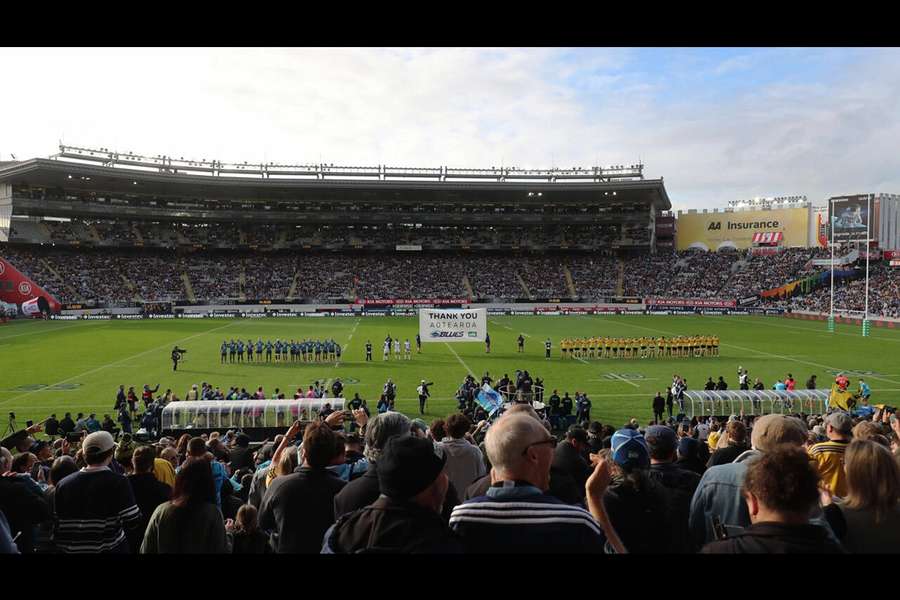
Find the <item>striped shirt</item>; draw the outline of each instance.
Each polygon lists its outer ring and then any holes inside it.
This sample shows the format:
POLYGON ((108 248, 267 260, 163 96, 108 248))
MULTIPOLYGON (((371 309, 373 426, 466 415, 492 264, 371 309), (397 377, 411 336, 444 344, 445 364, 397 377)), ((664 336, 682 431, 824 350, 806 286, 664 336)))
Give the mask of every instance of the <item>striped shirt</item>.
POLYGON ((604 553, 605 537, 601 528, 588 511, 576 506, 568 505, 534 487, 520 484, 514 488, 510 487, 504 488, 492 487, 486 496, 474 498, 453 508, 449 525, 462 539, 468 553, 604 553))
POLYGON ((823 483, 827 484, 834 495, 843 498, 848 492, 844 467, 844 454, 849 442, 830 440, 822 443, 815 444, 809 448, 809 455, 815 463, 822 478, 823 483))
POLYGON ((115 473, 104 467, 89 467, 65 477, 55 489, 54 542, 62 553, 83 553, 128 552, 126 530, 139 530, 141 513, 137 505, 130 485, 125 477, 115 473))

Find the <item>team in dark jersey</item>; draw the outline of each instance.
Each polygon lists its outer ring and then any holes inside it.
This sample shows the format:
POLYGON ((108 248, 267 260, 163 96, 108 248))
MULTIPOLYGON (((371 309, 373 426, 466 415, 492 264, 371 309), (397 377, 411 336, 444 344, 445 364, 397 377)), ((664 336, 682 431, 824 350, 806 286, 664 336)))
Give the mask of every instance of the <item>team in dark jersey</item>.
POLYGON ((220 348, 220 360, 222 364, 240 362, 249 362, 332 362, 341 359, 342 351, 341 345, 332 339, 322 340, 286 340, 276 339, 275 341, 258 339, 255 343, 251 340, 244 341, 231 339, 222 341, 220 348))

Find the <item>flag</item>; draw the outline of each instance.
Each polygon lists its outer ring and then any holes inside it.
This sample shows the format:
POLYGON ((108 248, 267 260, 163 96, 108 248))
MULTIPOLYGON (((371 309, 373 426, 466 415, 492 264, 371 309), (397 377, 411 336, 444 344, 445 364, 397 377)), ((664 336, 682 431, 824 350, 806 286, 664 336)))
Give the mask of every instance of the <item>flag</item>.
POLYGON ((833 383, 829 397, 828 404, 828 409, 835 408, 849 412, 850 408, 848 402, 853 398, 853 394, 849 390, 841 391, 837 385, 833 383))
POLYGON ((503 401, 500 393, 493 389, 489 384, 485 383, 479 391, 477 395, 476 400, 481 407, 485 409, 489 416, 493 416, 494 413, 502 407, 503 401))

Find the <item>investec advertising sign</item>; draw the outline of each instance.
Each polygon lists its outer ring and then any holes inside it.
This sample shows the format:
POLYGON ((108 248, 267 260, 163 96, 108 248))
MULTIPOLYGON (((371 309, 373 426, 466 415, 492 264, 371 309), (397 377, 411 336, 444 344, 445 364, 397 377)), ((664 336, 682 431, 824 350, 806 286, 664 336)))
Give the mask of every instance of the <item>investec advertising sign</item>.
POLYGON ((449 309, 419 309, 420 335, 423 342, 484 342, 486 333, 486 308, 461 310, 449 309))
POLYGON ((680 214, 677 219, 676 250, 695 248, 715 251, 723 247, 746 249, 752 246, 754 233, 782 233, 784 247, 807 247, 809 219, 809 208, 792 208, 790 209, 758 210, 680 214))

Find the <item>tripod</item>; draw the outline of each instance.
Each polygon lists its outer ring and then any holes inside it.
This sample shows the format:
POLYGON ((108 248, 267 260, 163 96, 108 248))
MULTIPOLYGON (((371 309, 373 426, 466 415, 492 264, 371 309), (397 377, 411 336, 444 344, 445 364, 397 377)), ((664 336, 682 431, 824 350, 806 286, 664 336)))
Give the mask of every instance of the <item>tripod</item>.
POLYGON ((9 434, 14 434, 17 430, 17 426, 14 414, 10 413, 9 415, 7 427, 2 436, 5 437, 9 434))

